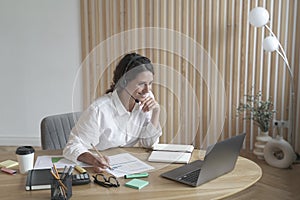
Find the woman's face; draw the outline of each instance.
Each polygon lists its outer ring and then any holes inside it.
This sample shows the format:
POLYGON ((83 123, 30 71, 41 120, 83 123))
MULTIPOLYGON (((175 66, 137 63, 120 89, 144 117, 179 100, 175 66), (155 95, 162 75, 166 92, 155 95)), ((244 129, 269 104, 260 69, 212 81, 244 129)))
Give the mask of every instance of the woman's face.
POLYGON ((139 99, 137 100, 142 101, 150 94, 148 93, 152 90, 153 76, 152 72, 148 71, 145 71, 138 74, 135 79, 134 79, 127 84, 126 88, 134 98, 139 99))

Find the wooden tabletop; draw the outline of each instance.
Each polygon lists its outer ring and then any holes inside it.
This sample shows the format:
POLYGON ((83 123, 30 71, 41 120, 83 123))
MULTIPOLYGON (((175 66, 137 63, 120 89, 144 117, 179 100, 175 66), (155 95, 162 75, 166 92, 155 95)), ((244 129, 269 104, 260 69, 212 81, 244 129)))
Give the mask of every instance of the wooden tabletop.
MULTIPOLYGON (((123 185, 130 180, 122 178, 118 179, 121 185, 119 188, 105 188, 95 184, 92 181, 89 185, 72 186, 72 200, 82 200, 87 199, 92 200, 107 199, 105 200, 140 199, 198 199, 220 199, 237 193, 249 187, 258 181, 262 175, 262 170, 257 164, 243 157, 239 157, 233 171, 216 179, 197 187, 192 187, 179 183, 160 177, 160 174, 171 169, 181 166, 181 164, 176 164, 158 163, 146 162, 150 152, 146 149, 138 148, 119 148, 108 150, 102 153, 106 155, 114 155, 114 154, 127 152, 147 163, 153 166, 156 169, 149 172, 149 177, 142 179, 149 181, 149 185, 139 190, 126 187, 123 185)), ((50 190, 25 191, 25 186, 26 176, 19 173, 13 175, 9 175, 4 173, 0 173, 0 191, 1 199, 6 200, 27 199, 36 200, 51 199, 50 190)), ((0 152, 0 161, 3 161, 7 159, 16 160, 15 152, 0 152)), ((61 154, 61 151, 54 150, 56 151, 36 151, 35 156, 44 155, 57 155, 61 154)), ((194 150, 191 161, 204 157, 205 152, 200 150, 194 150)), ((91 175, 94 174, 92 169, 87 169, 91 175)))

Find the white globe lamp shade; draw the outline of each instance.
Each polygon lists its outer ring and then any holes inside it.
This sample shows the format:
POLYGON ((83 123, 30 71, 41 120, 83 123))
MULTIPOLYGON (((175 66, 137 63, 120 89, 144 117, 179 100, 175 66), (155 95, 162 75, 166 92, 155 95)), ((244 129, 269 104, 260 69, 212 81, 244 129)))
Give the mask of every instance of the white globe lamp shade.
POLYGON ((252 9, 249 14, 249 20, 250 24, 251 24, 256 27, 261 27, 267 24, 269 20, 269 13, 265 8, 261 7, 257 7, 253 9, 252 9))
POLYGON ((263 48, 265 51, 272 52, 278 49, 279 45, 279 41, 277 40, 278 39, 272 36, 269 36, 265 38, 263 42, 263 48))

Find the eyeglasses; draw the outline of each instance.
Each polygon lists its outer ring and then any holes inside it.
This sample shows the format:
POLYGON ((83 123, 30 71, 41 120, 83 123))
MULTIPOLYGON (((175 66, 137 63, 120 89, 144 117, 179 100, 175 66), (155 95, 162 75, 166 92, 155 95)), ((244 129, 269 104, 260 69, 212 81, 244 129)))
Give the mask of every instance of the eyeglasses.
POLYGON ((99 185, 107 188, 112 187, 119 187, 120 185, 116 177, 114 176, 109 176, 107 179, 106 176, 103 174, 95 174, 97 175, 93 175, 94 180, 94 184, 95 183, 99 185))

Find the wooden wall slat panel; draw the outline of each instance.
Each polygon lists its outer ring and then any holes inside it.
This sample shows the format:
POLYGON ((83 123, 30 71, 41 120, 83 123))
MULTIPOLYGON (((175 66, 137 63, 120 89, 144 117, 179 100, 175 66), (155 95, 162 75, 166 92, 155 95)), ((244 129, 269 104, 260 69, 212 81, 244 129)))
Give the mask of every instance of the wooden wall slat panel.
MULTIPOLYGON (((84 106, 87 107, 94 99, 103 94, 110 86, 114 68, 122 56, 120 52, 130 52, 135 51, 149 57, 157 69, 155 77, 154 93, 162 108, 162 123, 164 134, 161 138, 161 142, 192 143, 197 147, 203 147, 218 140, 230 137, 244 131, 248 133, 244 147, 249 150, 253 149, 255 138, 260 132, 253 122, 243 121, 242 116, 236 117, 236 108, 246 93, 256 93, 262 91, 264 99, 271 98, 274 103, 277 113, 274 118, 287 121, 292 114, 298 123, 300 118, 299 87, 300 83, 299 76, 300 17, 296 14, 300 9, 297 0, 282 1, 266 0, 262 1, 218 0, 214 1, 206 0, 113 0, 81 0, 82 45, 84 94, 84 106), (291 112, 290 89, 291 78, 283 60, 275 53, 267 53, 263 51, 262 46, 263 39, 270 34, 266 29, 251 27, 248 21, 249 10, 257 6, 265 7, 270 13, 271 22, 268 24, 278 37, 285 50, 294 74, 295 94, 295 112, 291 112), (222 116, 226 117, 219 134, 217 125, 212 126, 211 122, 222 122, 222 116), (135 30, 135 38, 124 33, 135 30), (193 99, 190 93, 190 86, 197 98, 193 99), (149 28, 161 28, 162 32, 153 31, 149 28), (225 88, 225 94, 222 93, 222 83, 225 88), (190 45, 189 40, 193 41, 196 45, 190 45), (204 52, 199 54, 201 47, 204 52)), ((298 131, 295 140, 297 150, 299 151, 300 140, 298 131)), ((282 132, 287 138, 288 130, 283 127, 282 132)), ((295 122, 294 130, 298 130, 299 125, 295 122)))

